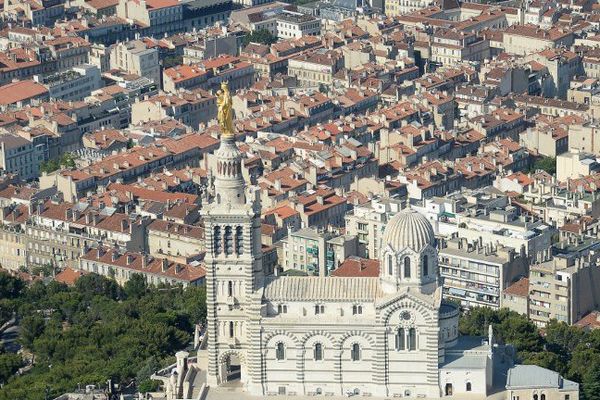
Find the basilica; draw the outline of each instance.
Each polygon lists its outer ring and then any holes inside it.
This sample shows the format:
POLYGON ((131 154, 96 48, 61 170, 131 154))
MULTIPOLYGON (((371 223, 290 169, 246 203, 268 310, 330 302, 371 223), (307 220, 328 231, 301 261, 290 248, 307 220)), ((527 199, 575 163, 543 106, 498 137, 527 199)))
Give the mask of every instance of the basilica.
POLYGON ((245 391, 256 396, 279 395, 360 395, 378 397, 422 397, 433 398, 464 393, 485 397, 492 386, 496 358, 509 357, 494 347, 492 331, 487 338, 460 337, 458 331, 459 311, 455 305, 443 301, 438 277, 435 238, 431 225, 422 215, 408 209, 397 214, 387 225, 383 237, 379 278, 266 276, 262 266, 260 231, 260 205, 257 193, 246 189, 241 172, 241 155, 231 136, 224 136, 216 153, 215 201, 204 208, 207 277, 208 345, 207 384, 213 388, 233 379, 239 379, 245 391))

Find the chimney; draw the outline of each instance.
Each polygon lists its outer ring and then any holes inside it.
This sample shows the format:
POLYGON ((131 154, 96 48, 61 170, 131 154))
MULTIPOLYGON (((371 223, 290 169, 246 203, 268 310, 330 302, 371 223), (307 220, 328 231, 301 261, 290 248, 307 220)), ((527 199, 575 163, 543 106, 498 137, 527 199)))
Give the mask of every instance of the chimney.
POLYGON ((146 254, 142 254, 142 269, 143 269, 147 268, 148 262, 148 256, 146 254))

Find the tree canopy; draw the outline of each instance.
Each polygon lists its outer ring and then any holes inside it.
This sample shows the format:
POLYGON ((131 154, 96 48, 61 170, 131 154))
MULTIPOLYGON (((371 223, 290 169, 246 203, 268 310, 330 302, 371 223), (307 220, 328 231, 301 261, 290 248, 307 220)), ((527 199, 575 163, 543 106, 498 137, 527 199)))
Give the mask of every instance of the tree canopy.
POLYGON ((554 370, 562 374, 566 378, 581 383, 581 398, 588 400, 600 400, 600 330, 595 330, 588 332, 574 326, 570 326, 565 323, 554 320, 550 321, 542 331, 524 316, 507 309, 494 310, 483 307, 472 309, 461 316, 459 326, 461 334, 483 336, 487 334, 487 325, 492 324, 494 331, 495 337, 499 342, 513 344, 516 350, 518 362, 525 364, 531 364, 554 370))
POLYGON ((242 41, 244 47, 251 43, 258 43, 268 45, 272 44, 277 42, 277 37, 269 31, 265 29, 256 30, 250 34, 245 36, 242 41))
POLYGON ((54 159, 46 161, 43 161, 40 165, 40 172, 50 173, 55 171, 62 167, 71 168, 75 168, 76 165, 75 162, 76 157, 71 153, 63 153, 58 159, 54 159))
POLYGON ((128 384, 135 381, 139 390, 153 390, 157 384, 149 379, 151 373, 173 361, 173 354, 189 344, 194 323, 202 322, 206 318, 205 291, 203 287, 149 287, 138 278, 121 288, 112 280, 92 273, 81 278, 73 288, 52 281, 48 286, 38 282, 27 288, 0 272, 0 291, 7 294, 8 308, 20 317, 20 343, 35 356, 34 366, 29 372, 21 376, 12 376, 23 363, 18 355, 0 353, 0 382, 7 382, 0 392, 0 400, 17 399, 41 399, 48 389, 51 398, 86 384, 103 384, 109 379, 121 384, 128 384))

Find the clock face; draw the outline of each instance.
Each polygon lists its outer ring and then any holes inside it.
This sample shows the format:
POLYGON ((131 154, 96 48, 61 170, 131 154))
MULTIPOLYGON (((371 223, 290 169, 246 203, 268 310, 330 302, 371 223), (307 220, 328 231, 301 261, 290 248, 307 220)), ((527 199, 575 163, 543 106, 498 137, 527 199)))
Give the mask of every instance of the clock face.
POLYGON ((408 311, 403 311, 401 314, 401 319, 407 321, 411 319, 411 313, 408 311))

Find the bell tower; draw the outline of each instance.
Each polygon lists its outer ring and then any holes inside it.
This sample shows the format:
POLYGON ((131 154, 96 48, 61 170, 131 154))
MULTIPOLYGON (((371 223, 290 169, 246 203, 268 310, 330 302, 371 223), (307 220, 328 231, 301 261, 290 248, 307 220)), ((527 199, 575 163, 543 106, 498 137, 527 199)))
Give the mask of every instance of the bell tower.
POLYGON ((248 383, 250 378, 247 367, 249 335, 249 319, 258 314, 260 309, 260 296, 253 295, 263 286, 263 277, 260 229, 260 206, 258 201, 247 194, 242 172, 242 156, 236 145, 231 127, 231 99, 226 84, 219 93, 219 120, 222 130, 220 148, 215 152, 216 166, 214 187, 215 191, 213 202, 205 206, 202 211, 205 228, 207 312, 208 356, 207 380, 209 385, 215 386, 233 379, 241 379, 243 383, 248 383))

